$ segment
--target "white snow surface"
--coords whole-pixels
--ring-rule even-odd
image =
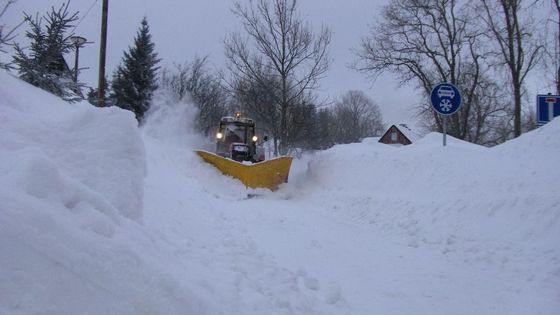
[[[116,108],[95,108],[85,103],[68,104],[5,73],[0,71],[0,314],[551,314],[560,314],[560,285],[560,119],[502,145],[489,149],[448,137],[448,145],[443,148],[441,134],[431,133],[410,146],[394,147],[367,140],[359,144],[341,145],[294,160],[289,182],[273,193],[267,190],[250,190],[201,161],[192,150],[209,147],[190,127],[196,114],[191,103],[173,103],[164,95],[158,95],[145,125],[138,129],[133,114]]]

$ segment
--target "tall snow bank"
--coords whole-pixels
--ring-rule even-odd
[[[77,207],[87,207],[111,216],[119,214],[139,222],[142,221],[143,187],[143,179],[145,175],[145,157],[144,146],[138,132],[136,121],[131,113],[117,108],[95,108],[85,102],[69,104],[50,94],[28,84],[0,70],[0,150],[2,158],[0,162],[0,174],[1,192],[8,195],[16,193],[53,205],[57,204],[71,210]]]
[[[145,220],[143,209],[143,193],[146,170],[145,148],[132,113],[116,108],[95,108],[86,103],[68,104],[49,94],[0,71],[0,187],[0,314],[216,314],[209,302],[202,299],[188,288],[189,281],[183,279],[188,270],[179,268],[174,251],[170,252],[167,245],[146,227],[149,223],[137,224]]]
[[[517,279],[530,279],[531,289],[524,284],[511,285],[526,290],[522,295],[527,299],[511,299],[505,303],[516,309],[536,308],[534,313],[551,314],[550,310],[558,307],[558,285],[560,278],[558,263],[560,256],[560,196],[558,192],[560,145],[560,118],[542,127],[499,146],[488,149],[450,138],[446,147],[442,146],[441,134],[431,134],[412,146],[395,147],[374,143],[338,146],[316,155],[309,163],[308,180],[300,184],[301,190],[318,200],[324,212],[390,235],[412,248],[439,250],[447,259],[467,262],[507,271],[506,276]]]

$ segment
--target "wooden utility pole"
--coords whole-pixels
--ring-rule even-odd
[[[107,26],[108,10],[108,0],[103,0],[102,9],[101,37],[100,42],[100,53],[99,66],[98,89],[98,100],[97,105],[100,107],[104,107],[105,95],[105,74],[106,52]]]

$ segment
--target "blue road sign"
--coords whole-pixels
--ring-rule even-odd
[[[542,125],[550,121],[555,117],[560,116],[560,95],[537,95],[537,123]]]
[[[442,83],[437,85],[432,89],[431,96],[431,103],[433,108],[439,113],[443,115],[450,115],[456,112],[460,108],[461,104],[461,95],[457,87],[452,84],[448,83]]]

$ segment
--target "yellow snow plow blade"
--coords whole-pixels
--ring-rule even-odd
[[[210,152],[197,150],[196,153],[208,163],[213,165],[217,168],[224,174],[228,175],[240,180],[246,187],[257,188],[267,188],[273,191],[277,189],[280,184],[287,182],[292,159],[292,157],[286,156],[281,157],[249,165],[243,164],[233,160],[225,158]]]

